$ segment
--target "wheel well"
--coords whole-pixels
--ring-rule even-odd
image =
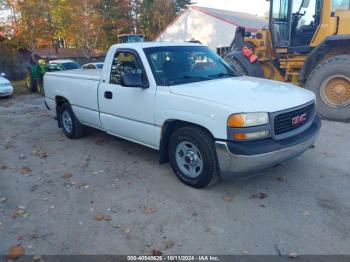
[[[57,108],[64,104],[65,103],[69,103],[69,101],[65,98],[61,96],[56,96],[55,99],[56,104],[56,108]]]
[[[305,84],[309,76],[312,72],[321,62],[334,56],[345,54],[350,54],[349,50],[350,40],[350,36],[343,36],[338,35],[332,36],[327,38],[307,56],[303,67],[300,73],[300,79],[299,79],[301,83]]]
[[[214,140],[214,138],[211,132],[206,128],[200,125],[195,124],[193,123],[180,120],[168,120],[163,124],[162,128],[160,144],[159,157],[159,163],[162,164],[166,163],[169,161],[168,154],[168,147],[169,141],[171,136],[177,129],[185,127],[197,127],[202,129],[212,136]]]
[[[56,96],[55,98],[56,106],[56,116],[59,129],[60,128],[62,127],[62,122],[61,124],[59,113],[60,115],[59,110],[60,106],[61,106],[65,103],[69,103],[69,101],[64,97],[60,96]]]

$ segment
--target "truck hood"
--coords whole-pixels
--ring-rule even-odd
[[[311,92],[302,88],[289,84],[263,79],[241,76],[243,77],[236,77],[220,79],[173,86],[170,87],[170,93],[191,97],[225,105],[236,109],[242,112],[274,112],[299,106],[300,105],[305,104],[315,99],[315,95]]]

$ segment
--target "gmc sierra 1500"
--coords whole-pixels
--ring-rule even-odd
[[[199,44],[141,43],[112,45],[107,54],[103,70],[79,70],[47,73],[44,78],[45,97],[46,105],[57,114],[58,124],[68,138],[78,138],[83,135],[84,125],[103,130],[113,135],[159,150],[160,163],[170,162],[175,173],[182,182],[193,187],[202,188],[218,180],[223,173],[238,174],[257,171],[298,156],[314,144],[321,124],[315,113],[315,97],[312,92],[287,84],[237,75],[222,59],[208,48]]]

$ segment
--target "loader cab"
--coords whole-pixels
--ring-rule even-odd
[[[270,9],[270,23],[269,27],[273,41],[274,48],[278,48],[286,50],[289,53],[306,53],[310,52],[310,44],[314,36],[321,21],[322,9],[322,0],[271,0]]]

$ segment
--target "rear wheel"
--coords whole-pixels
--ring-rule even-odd
[[[59,107],[58,112],[58,121],[60,121],[60,126],[62,126],[63,131],[65,135],[69,138],[73,139],[77,139],[83,136],[84,134],[84,127],[78,120],[73,112],[71,106],[67,103],[65,103]]]
[[[350,55],[339,55],[326,60],[316,67],[310,75],[306,84],[306,87],[314,92],[317,98],[317,108],[318,114],[323,118],[338,121],[350,121]]]
[[[36,92],[37,88],[36,86],[36,82],[32,75],[32,73],[28,70],[25,74],[25,82],[26,86],[30,92]]]
[[[186,127],[176,130],[171,136],[169,144],[169,157],[171,165],[177,177],[185,184],[195,188],[203,188],[218,181],[220,176],[219,166],[213,139],[210,134],[201,128],[195,127]]]

